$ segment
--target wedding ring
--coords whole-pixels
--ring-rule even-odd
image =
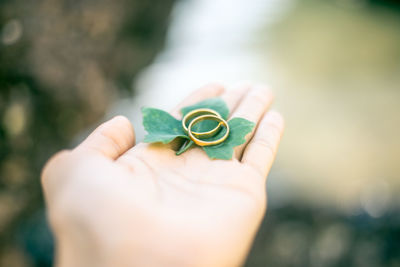
[[[228,138],[230,130],[228,123],[222,118],[218,116],[214,115],[203,115],[197,117],[191,121],[188,127],[188,132],[189,136],[193,142],[200,146],[210,146],[219,144],[226,140]],[[226,129],[226,130],[225,134],[219,139],[210,141],[199,140],[201,139],[196,138],[191,130],[194,125],[205,120],[209,120],[218,121],[220,126],[222,124]]]
[[[211,109],[205,108],[199,108],[201,109],[196,109],[189,112],[183,117],[182,122],[182,126],[186,134],[187,132],[188,134],[188,127],[186,126],[188,121],[192,119],[201,115],[211,114],[221,118],[220,114],[216,111]],[[221,121],[214,129],[204,132],[196,132],[192,131],[193,136],[194,136],[198,138],[207,138],[215,136],[217,134],[221,127]]]

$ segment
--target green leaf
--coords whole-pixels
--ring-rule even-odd
[[[229,115],[229,109],[226,104],[221,98],[217,97],[215,98],[210,98],[199,102],[193,105],[182,108],[181,111],[182,115],[184,116],[189,112],[196,109],[203,108],[208,108],[216,111],[220,114],[222,118],[227,119]],[[214,121],[203,121],[196,125],[193,130],[201,132],[208,131],[214,128],[218,125],[218,123]],[[186,122],[189,124],[190,122],[191,121]]]
[[[182,138],[186,139],[181,148],[175,153],[178,155],[182,154],[190,148],[195,145],[183,130],[181,123],[181,121],[176,119],[166,112],[158,109],[150,108],[142,108],[143,118],[143,125],[148,133],[145,137],[144,142],[152,143],[155,142],[168,143],[172,141],[176,138]],[[232,158],[235,147],[245,143],[245,138],[253,129],[255,125],[254,123],[242,118],[234,118],[228,122],[230,129],[230,133],[227,139],[220,145],[203,147],[204,150],[211,159],[223,159],[228,160]],[[181,109],[182,114],[184,115],[195,109],[202,108],[208,108],[216,111],[225,119],[227,119],[229,115],[229,110],[225,102],[220,98],[212,98],[200,102],[191,106],[185,107]],[[196,131],[209,131],[217,125],[215,121],[210,121],[206,120],[196,125]],[[226,131],[226,129],[220,131],[217,135],[206,140],[219,139]]]
[[[180,121],[176,119],[168,113],[162,110],[157,109],[153,108],[142,108],[143,121],[143,125],[145,129],[148,133],[144,138],[144,142],[149,143],[160,142],[166,144],[178,137],[189,139],[189,138],[184,132]]]
[[[234,147],[244,144],[246,140],[245,138],[247,134],[249,134],[253,129],[256,124],[243,118],[234,118],[227,122],[230,128],[230,133],[227,139],[222,143],[218,145],[212,146],[207,146],[203,147],[204,150],[211,159],[223,159],[228,160],[232,158],[234,150]],[[212,139],[218,139],[223,135],[225,131],[221,131],[217,136]]]

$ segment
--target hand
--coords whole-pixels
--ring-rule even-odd
[[[245,87],[227,92],[218,85],[211,85],[194,92],[171,113],[179,118],[179,109],[210,97],[221,96],[229,106],[232,117],[243,117],[258,124],[254,132],[247,136],[247,143],[236,148],[234,160],[210,160],[202,149],[194,148],[177,157],[169,145],[139,143],[135,145],[134,129],[126,118],[118,116],[98,127],[85,141],[72,151],[63,151],[53,156],[44,168],[42,179],[48,210],[48,215],[57,243],[57,266],[236,266],[243,263],[266,209],[265,182],[276,152],[283,129],[283,121],[280,115],[274,111],[267,112],[272,100],[271,94],[265,89],[253,89]]]

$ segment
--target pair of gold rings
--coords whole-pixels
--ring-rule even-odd
[[[196,109],[186,114],[182,120],[182,126],[184,130],[189,136],[191,140],[195,143],[200,146],[209,146],[216,145],[221,143],[227,139],[230,131],[228,123],[223,119],[219,113],[214,110],[206,108],[199,108],[201,109]],[[196,132],[192,130],[193,126],[205,120],[215,121],[219,122],[215,128],[205,132]],[[199,138],[208,138],[213,137],[218,134],[221,129],[221,125],[226,128],[226,130],[223,136],[216,140],[206,141]],[[187,122],[191,120],[192,120],[187,127]]]

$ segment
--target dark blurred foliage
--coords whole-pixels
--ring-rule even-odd
[[[379,6],[383,6],[381,7],[396,9],[400,10],[400,1],[398,0],[368,0],[369,4],[371,4],[372,7]]]
[[[254,267],[277,266],[354,266],[367,267],[390,266],[400,266],[400,210],[389,211],[385,216],[378,218],[373,218],[365,213],[354,215],[347,215],[327,209],[300,205],[295,203],[277,208],[271,207],[268,211],[267,215],[256,238],[251,252],[245,266]]]
[[[21,0],[1,0],[0,6],[0,179],[0,266],[50,266],[52,262],[52,251],[51,236],[45,223],[43,211],[43,199],[40,187],[40,171],[46,160],[56,151],[69,146],[73,137],[85,128],[101,119],[109,104],[120,95],[130,95],[132,81],[139,70],[150,63],[163,45],[170,13],[174,0],[149,0],[145,1],[109,0],[84,0],[80,1],[58,0],[25,1]]]

